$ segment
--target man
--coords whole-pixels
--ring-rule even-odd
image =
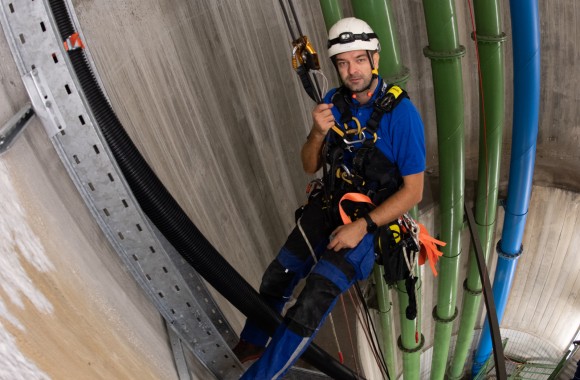
[[[273,308],[280,312],[300,279],[308,276],[305,285],[294,306],[289,309],[267,348],[268,335],[251,321],[247,321],[238,344],[234,350],[241,362],[260,357],[247,371],[241,379],[280,379],[306,349],[341,293],[347,290],[354,282],[368,277],[375,261],[374,234],[378,227],[384,227],[406,212],[421,200],[423,189],[423,172],[425,168],[425,155],[423,127],[419,114],[401,89],[388,87],[377,74],[380,47],[377,36],[364,21],[354,18],[346,18],[337,22],[329,31],[328,52],[343,83],[341,88],[331,90],[312,112],[313,126],[300,154],[305,172],[313,174],[324,166],[323,185],[313,191],[294,229],[276,258],[267,269],[263,277],[260,292]],[[357,201],[340,201],[345,193],[366,194],[376,207]],[[355,221],[351,223],[339,216],[340,208]],[[377,110],[376,104],[382,104],[383,110]]]

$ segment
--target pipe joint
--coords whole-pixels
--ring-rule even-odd
[[[488,221],[488,223],[487,224],[481,223],[476,220],[476,224],[478,227],[487,228],[492,227],[496,224],[496,220],[495,219],[492,221]]]
[[[466,51],[465,47],[461,44],[457,49],[449,51],[434,51],[428,46],[423,49],[424,56],[434,61],[449,60],[459,59],[465,55]]]
[[[380,310],[379,308],[378,313],[380,314],[384,314],[382,315],[389,314],[391,312],[392,308],[392,303],[390,303],[388,307],[388,309],[384,310]]]
[[[473,290],[469,288],[467,282],[467,278],[466,278],[463,283],[463,288],[465,292],[469,294],[474,296],[478,296],[482,294],[483,290],[484,289]]]
[[[474,32],[472,32],[471,35],[472,40],[476,40],[478,43],[485,44],[500,44],[506,41],[507,37],[505,33],[503,31],[499,36],[487,35],[481,35],[477,33],[476,32],[474,37]]]
[[[402,341],[402,337],[401,334],[397,340],[397,342],[398,348],[403,352],[409,354],[414,353],[420,351],[423,347],[425,343],[425,338],[423,334],[421,332],[421,338],[419,343],[417,347],[411,349],[404,347],[404,345]]]
[[[394,75],[387,77],[384,78],[385,81],[390,84],[406,83],[409,79],[410,75],[410,70],[407,66],[403,66],[400,72]]]
[[[461,256],[462,252],[462,250],[461,248],[457,254],[452,256],[448,256],[444,255],[439,257],[439,259],[455,259],[460,256]]]
[[[435,306],[432,313],[432,316],[435,321],[441,323],[450,323],[454,321],[458,315],[458,309],[456,306],[455,309],[454,313],[451,317],[447,318],[442,318],[437,315],[437,306]]]
[[[521,245],[519,250],[518,252],[514,254],[503,252],[501,248],[501,238],[497,243],[496,247],[496,251],[499,257],[505,260],[515,260],[519,258],[519,257],[523,252],[523,244]]]

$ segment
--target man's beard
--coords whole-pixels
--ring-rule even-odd
[[[355,85],[352,84],[348,81],[345,82],[346,87],[353,93],[359,93],[368,90],[370,87],[373,79],[372,75],[371,77],[366,80],[365,79],[367,78],[360,78],[364,80],[363,81],[362,83],[358,83]]]

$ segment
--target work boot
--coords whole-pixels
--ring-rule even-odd
[[[259,358],[262,354],[264,352],[265,348],[253,344],[244,340],[240,339],[238,343],[233,349],[234,353],[241,363],[244,363],[251,360],[255,360]]]

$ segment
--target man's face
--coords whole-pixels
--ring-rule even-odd
[[[357,50],[338,54],[336,57],[336,65],[340,76],[346,87],[354,93],[365,91],[369,86],[372,80],[372,71],[367,50]],[[372,53],[374,61],[374,66],[377,67],[378,63],[378,53]]]

